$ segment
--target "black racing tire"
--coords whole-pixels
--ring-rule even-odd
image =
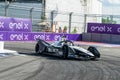
[[[69,53],[68,49],[68,45],[64,45],[62,46],[63,56],[61,56],[65,59],[68,58],[68,51]]]
[[[91,46],[87,49],[96,57],[91,59],[101,58],[100,57],[100,53],[95,47]]]
[[[41,45],[37,43],[35,46],[35,52],[38,54],[42,54],[45,50],[45,46],[41,44]]]

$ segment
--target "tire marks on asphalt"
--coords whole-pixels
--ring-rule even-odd
[[[120,60],[119,56],[117,56],[119,52],[118,53],[116,47],[115,49],[109,48],[107,49],[101,48],[102,57],[101,58],[99,61],[85,61],[79,60],[81,61],[75,60],[64,60],[57,58],[59,59],[57,59],[53,57],[49,57],[48,55],[49,58],[44,57],[37,60],[37,62],[42,62],[37,69],[29,74],[27,74],[24,76],[22,75],[21,77],[25,77],[19,80],[119,80],[120,78]],[[21,66],[16,66],[11,69],[6,70],[5,72],[8,72],[10,70],[14,70],[12,69],[18,68],[23,65],[20,65]],[[29,53],[29,49],[18,48],[21,52],[21,49],[23,49],[23,51],[27,51],[27,49]],[[34,63],[34,61],[32,62],[27,63],[25,64]],[[114,57],[114,52],[117,55],[115,56]],[[36,65],[40,63],[35,63]],[[38,58],[37,55],[36,58]],[[5,71],[1,72],[4,73],[4,72]],[[17,78],[14,79],[17,80]],[[111,51],[114,50],[113,52]],[[23,64],[24,67],[24,62]],[[111,55],[108,55],[109,54]],[[50,59],[51,58],[53,59]]]
[[[30,77],[24,80],[34,80],[32,79],[36,80],[40,79],[41,80],[119,80],[120,78],[120,67],[114,64],[109,62],[109,59],[108,61],[104,60],[105,58],[103,59],[98,60],[100,61],[84,61],[68,60],[46,60],[44,63],[44,65],[42,69],[43,70],[39,69],[39,70],[35,72],[34,76]]]
[[[6,69],[2,70],[0,70],[0,74],[1,73],[8,71],[12,69],[17,68],[24,65],[35,61],[39,59],[40,58],[32,60],[31,60],[18,65],[10,67]]]
[[[23,63],[0,71],[1,74],[13,70],[19,71],[18,67],[19,68],[22,67],[23,65],[23,67],[28,64],[30,64],[32,66],[31,64],[33,63],[36,64],[38,61],[39,63],[37,65],[40,63],[40,64],[35,71],[34,71],[29,74],[24,75],[24,78],[20,80],[40,80],[38,79],[43,80],[119,80],[120,78],[120,69],[119,65],[116,64],[118,63],[114,63],[114,60],[113,61],[112,63],[111,61],[111,57],[108,56],[107,58],[106,56],[104,57],[98,61],[86,61],[70,60],[54,59],[54,58],[51,60],[45,57],[41,58],[43,57],[37,57],[34,59]],[[3,77],[3,79],[5,78],[7,80],[5,77],[7,76],[0,76],[1,80]],[[112,58],[114,59],[116,57]],[[22,74],[21,78],[23,76]],[[34,63],[35,61],[36,63]],[[12,80],[11,78],[10,80]],[[10,78],[10,75],[9,76]]]

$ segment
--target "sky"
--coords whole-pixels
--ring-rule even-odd
[[[107,14],[120,15],[120,0],[102,0],[103,4],[103,14]]]

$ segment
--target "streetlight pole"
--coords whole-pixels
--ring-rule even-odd
[[[30,16],[29,16],[32,22],[32,13],[34,8],[32,7],[30,10]]]

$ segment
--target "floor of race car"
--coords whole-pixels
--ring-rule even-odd
[[[114,46],[116,45],[105,46],[107,44],[104,44],[104,46],[99,46],[97,44],[97,47],[101,54],[101,58],[97,61],[93,61],[89,60],[88,61],[84,60],[80,60],[72,59],[65,60],[58,57],[46,55],[41,55],[35,54],[34,49],[35,43],[37,42],[5,42],[5,47],[6,49],[10,49],[18,51],[19,56],[11,53],[7,53],[6,55],[11,54],[11,56],[4,57],[0,58],[0,80],[119,80],[120,78],[120,50],[118,45]],[[84,43],[83,47],[87,46]],[[1,55],[3,55],[2,53]]]

